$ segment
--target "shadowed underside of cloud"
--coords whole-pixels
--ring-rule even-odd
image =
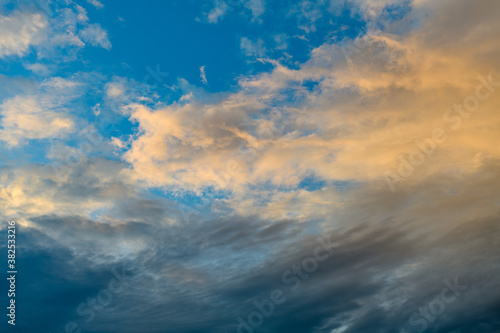
[[[493,181],[499,177],[499,162],[494,161],[464,181],[443,176],[395,194],[385,187],[365,185],[346,193],[343,207],[320,221],[322,232],[309,231],[300,220],[262,220],[258,214],[247,217],[234,215],[201,221],[197,219],[183,220],[176,203],[160,199],[146,199],[137,193],[129,193],[121,198],[108,191],[110,187],[127,188],[116,178],[102,184],[89,182],[84,173],[69,184],[41,181],[32,191],[62,194],[47,199],[57,205],[68,205],[72,201],[84,202],[91,197],[112,206],[100,219],[92,220],[78,215],[62,215],[46,210],[43,216],[36,210],[19,232],[20,254],[24,275],[20,282],[19,302],[31,304],[20,308],[20,316],[29,316],[48,331],[62,332],[67,322],[76,322],[84,331],[107,332],[137,332],[146,327],[151,332],[236,332],[239,316],[246,319],[256,309],[253,302],[265,302],[273,290],[280,289],[286,298],[258,328],[263,332],[331,332],[341,328],[346,332],[412,332],[421,326],[409,325],[409,317],[441,294],[446,285],[443,281],[457,281],[468,288],[433,322],[427,324],[436,332],[494,332],[497,328],[498,299],[497,295],[499,267],[496,258],[499,247],[499,196]],[[124,266],[129,284],[126,289],[113,294],[111,303],[94,311],[95,315],[89,322],[90,301],[105,289],[114,276],[112,270],[122,272]],[[305,278],[293,271],[293,267],[314,256],[320,235],[332,246],[332,254]],[[57,314],[58,320],[46,319],[42,313]],[[73,206],[73,213],[86,210],[85,206]],[[43,304],[41,316],[32,317],[31,313],[37,313]],[[497,205],[485,202],[484,195]],[[29,330],[28,322],[19,327]],[[355,208],[362,204],[362,211]]]
[[[276,306],[275,313],[260,326],[260,331],[328,332],[343,326],[346,332],[396,332],[415,329],[407,323],[410,315],[433,300],[446,286],[443,281],[457,279],[469,288],[433,323],[435,332],[460,331],[494,332],[497,326],[498,300],[493,291],[498,289],[497,275],[499,269],[494,256],[498,250],[499,214],[479,220],[471,220],[442,237],[431,240],[412,236],[412,223],[391,219],[377,223],[370,227],[359,227],[326,236],[336,244],[334,253],[294,290],[295,283],[283,282],[282,275],[295,264],[300,264],[304,258],[311,257],[317,244],[313,236],[295,236],[293,244],[277,249],[273,237],[287,235],[282,230],[293,228],[293,223],[283,222],[284,226],[265,236],[259,230],[263,224],[235,217],[230,221],[239,234],[224,238],[219,234],[232,232],[216,228],[227,228],[228,221],[210,221],[212,233],[204,232],[207,226],[162,230],[155,226],[129,224],[125,227],[110,227],[72,217],[41,217],[34,220],[35,225],[59,232],[55,237],[33,229],[22,230],[23,253],[24,281],[19,300],[31,304],[21,309],[25,316],[42,304],[48,313],[57,314],[58,320],[36,319],[49,330],[62,329],[67,321],[75,321],[87,330],[101,332],[137,332],[147,326],[149,332],[211,332],[217,327],[222,332],[236,330],[238,316],[246,318],[255,308],[251,301],[262,302],[269,299],[270,292],[275,289],[283,290],[287,302]],[[126,266],[130,286],[114,295],[111,303],[96,313],[90,324],[85,322],[86,316],[79,316],[76,311],[80,304],[97,295],[113,277],[112,269],[120,271]],[[132,257],[119,259],[111,256],[95,256],[111,243],[120,248],[120,244],[142,241],[150,245]],[[247,258],[262,255],[258,265]],[[44,289],[30,294],[37,286],[43,285]],[[485,250],[484,243],[492,245]]]

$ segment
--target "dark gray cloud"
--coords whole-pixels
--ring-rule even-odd
[[[444,287],[443,280],[452,281],[456,278],[469,288],[428,326],[430,332],[496,332],[498,328],[498,279],[499,267],[496,254],[499,249],[500,213],[486,218],[470,220],[440,237],[414,237],[415,222],[401,223],[392,218],[372,225],[366,224],[330,234],[331,243],[336,245],[333,254],[293,290],[294,283],[282,281],[283,273],[313,254],[318,244],[316,237],[295,231],[297,224],[292,221],[282,221],[270,227],[256,218],[240,218],[212,220],[203,224],[177,225],[168,227],[135,222],[112,226],[77,217],[42,216],[31,220],[38,228],[20,229],[21,257],[20,265],[24,272],[19,280],[20,304],[26,302],[18,316],[27,318],[19,328],[24,332],[60,332],[68,321],[75,321],[87,332],[236,332],[237,317],[247,318],[256,309],[252,302],[269,300],[271,290],[281,289],[287,299],[285,303],[275,306],[275,312],[258,327],[258,332],[330,332],[336,328],[345,327],[345,333],[418,331],[408,323],[410,315],[439,295]],[[112,269],[120,270],[125,266],[131,283],[124,291],[112,296],[113,300],[89,323],[75,312],[81,302],[96,296],[113,278]],[[116,247],[121,239],[143,240],[147,245],[135,253],[133,260],[107,254],[105,246]],[[58,230],[53,238],[47,235],[48,230]]]

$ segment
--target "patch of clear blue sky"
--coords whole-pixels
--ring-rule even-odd
[[[323,180],[319,178],[314,175],[310,175],[302,179],[302,180],[298,185],[299,190],[300,189],[304,189],[310,192],[321,189],[326,185],[326,181]]]
[[[254,61],[241,52],[240,41],[243,36],[253,41],[261,39],[266,50],[265,56],[275,59],[284,58],[284,51],[291,55],[293,59],[286,64],[292,67],[304,62],[309,58],[311,50],[333,37],[332,32],[346,25],[351,28],[336,33],[338,39],[358,34],[356,27],[363,27],[363,22],[353,16],[346,10],[337,17],[325,12],[323,18],[316,22],[316,31],[307,34],[297,26],[296,14],[289,14],[292,4],[298,2],[278,1],[266,1],[266,10],[260,18],[262,23],[253,22],[249,11],[242,13],[243,8],[236,8],[229,12],[215,24],[207,23],[205,13],[209,12],[213,5],[213,1],[167,1],[159,0],[137,1],[124,1],[111,0],[103,1],[105,7],[99,10],[86,6],[92,21],[97,21],[108,31],[113,48],[109,51],[97,48],[87,48],[83,51],[84,58],[91,59],[94,69],[142,81],[148,73],[146,68],[160,66],[161,71],[170,73],[165,79],[167,85],[175,84],[178,78],[184,78],[192,84],[201,86],[199,67],[205,66],[208,83],[206,89],[213,92],[227,91],[236,88],[236,79],[243,75],[254,74],[270,70],[272,66]],[[288,47],[282,50],[276,50],[275,35],[286,35]],[[300,39],[296,36],[304,36],[307,40]]]
[[[207,23],[206,15],[214,5],[213,1],[190,0],[185,1],[175,0],[122,1],[108,0],[103,2],[105,7],[98,10],[84,1],[76,1],[87,10],[91,22],[99,23],[108,32],[112,46],[111,50],[88,46],[82,49],[77,61],[64,62],[58,61],[57,71],[51,75],[65,77],[79,71],[97,71],[109,77],[114,75],[136,80],[141,83],[148,74],[148,67],[155,69],[157,66],[168,75],[161,84],[150,81],[159,91],[163,97],[170,92],[163,85],[172,85],[177,83],[179,78],[183,78],[193,85],[202,86],[210,92],[222,92],[236,89],[238,78],[271,70],[271,65],[261,63],[242,53],[240,46],[241,37],[245,37],[255,42],[260,38],[266,51],[264,57],[276,59],[290,67],[297,67],[308,59],[312,50],[325,42],[333,39],[338,40],[358,35],[365,23],[360,18],[352,15],[348,8],[335,15],[322,8],[322,17],[314,22],[315,31],[307,33],[298,26],[297,13],[292,10],[299,2],[295,1],[266,1],[266,11],[259,17],[260,23],[252,22],[252,14],[241,5],[234,7],[215,24]],[[33,51],[17,62],[17,56],[8,57],[0,63],[0,72],[10,76],[29,76],[41,80],[22,65],[38,62],[51,63],[52,59],[38,59]],[[284,36],[287,47],[283,49],[278,48],[275,39],[277,35]],[[204,66],[209,84],[203,85],[200,79],[200,66]]]

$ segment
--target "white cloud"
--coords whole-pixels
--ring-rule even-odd
[[[205,66],[201,66],[200,69],[200,77],[203,84],[207,84],[206,72],[205,71]]]
[[[264,0],[247,0],[244,2],[244,6],[249,9],[252,13],[252,21],[256,21],[260,22],[262,21],[258,19],[265,11],[265,9]]]
[[[52,65],[53,66],[50,65],[38,63],[35,63],[31,64],[26,64],[25,67],[33,72],[38,75],[45,76],[47,76],[54,72],[54,67],[56,66]]]
[[[9,16],[0,15],[0,58],[11,55],[23,56],[29,51],[31,46],[40,44],[44,41],[46,31],[48,27],[48,22],[40,13],[26,13],[15,11]]]
[[[225,15],[228,8],[227,4],[223,1],[217,1],[214,8],[208,13],[207,18],[208,22],[211,23],[218,23],[219,20]]]
[[[111,42],[109,41],[107,32],[98,24],[91,24],[79,32],[80,35],[83,41],[89,43],[93,46],[100,46],[108,50],[111,49]]]
[[[11,146],[16,146],[26,139],[35,139],[54,138],[71,131],[73,127],[73,121],[66,115],[50,110],[51,105],[30,96],[24,96],[20,97],[16,97],[5,102],[0,106],[0,112],[2,115],[1,123],[3,128],[0,132],[2,136],[2,140],[6,141]]]
[[[2,117],[0,121],[2,128],[0,131],[2,140],[6,142],[11,146],[16,146],[24,143],[28,140],[54,138],[61,137],[71,132],[75,129],[75,122],[69,114],[68,103],[75,98],[78,94],[79,83],[69,80],[55,77],[42,83],[37,92],[28,94],[23,94],[4,100],[0,107],[0,113]]]
[[[221,21],[224,16],[231,12],[235,13],[238,15],[246,15],[245,9],[250,11],[252,16],[251,21],[260,23],[263,21],[260,17],[265,11],[265,5],[264,0],[214,0],[214,6],[207,15],[207,21],[210,23],[217,23]]]
[[[50,111],[45,103],[39,101],[32,97],[26,97],[16,97],[7,101],[1,105],[2,123],[3,128],[1,132],[3,139],[13,146],[18,145],[21,139],[39,139],[56,137],[63,133],[71,130],[73,126],[73,121],[65,115]]]
[[[99,116],[101,112],[101,105],[102,104],[98,103],[92,107],[92,110],[95,116]]]
[[[100,9],[104,7],[104,5],[98,0],[87,0],[88,3],[92,5],[98,9]]]
[[[86,24],[89,20],[88,15],[87,17],[87,12],[82,6],[76,5],[77,15],[77,21],[82,24]]]
[[[118,97],[124,93],[125,91],[125,87],[123,82],[119,81],[117,82],[113,81],[106,84],[106,91],[107,97],[114,98]]]
[[[193,94],[194,93],[190,92],[187,94],[182,95],[180,99],[179,100],[179,101],[183,101],[190,100],[192,97],[193,99]]]
[[[242,37],[240,40],[240,47],[242,51],[246,56],[251,57],[264,57],[267,51],[265,47],[264,48],[264,44],[263,39],[259,38],[254,42],[246,37]]]
[[[87,43],[91,45],[110,49],[111,45],[106,31],[99,24],[89,24],[89,19],[84,8],[72,2],[67,3],[65,8],[63,2],[58,2],[53,9],[45,8],[37,8],[39,12],[33,12],[34,8],[20,6],[12,11],[8,16],[0,14],[0,59],[9,56],[23,57],[33,50],[37,55],[37,59],[41,64],[45,59],[69,61],[74,60],[78,52]]]

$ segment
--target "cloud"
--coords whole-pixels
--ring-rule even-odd
[[[49,58],[53,62],[74,60],[79,50],[87,43],[91,45],[110,49],[111,45],[106,32],[100,25],[90,23],[85,9],[77,4],[57,2],[52,7],[32,3],[26,5],[21,2],[15,4],[9,15],[0,14],[0,58],[16,56],[24,57],[32,51],[37,54],[39,62],[44,62]]]
[[[26,64],[25,67],[35,73],[42,76],[49,76],[54,71],[54,67],[56,66],[47,65],[39,63],[34,63],[32,64]]]
[[[218,23],[219,20],[225,15],[228,8],[226,2],[222,1],[217,1],[213,9],[211,9],[207,16],[207,19],[209,23]]]
[[[418,7],[404,19],[393,21],[394,26],[427,19],[420,29],[399,35],[389,32],[370,31],[347,44],[325,43],[312,51],[311,58],[297,69],[289,69],[274,61],[272,72],[240,78],[240,91],[209,103],[191,101],[183,105],[174,104],[155,108],[133,105],[130,118],[138,123],[140,129],[123,158],[132,165],[131,176],[145,181],[152,186],[165,186],[170,189],[196,191],[212,186],[233,194],[251,193],[250,187],[260,192],[271,185],[276,199],[289,200],[280,191],[299,191],[304,180],[312,176],[329,184],[340,182],[356,183],[374,182],[387,186],[386,175],[398,175],[402,157],[407,160],[415,158],[414,151],[425,161],[415,166],[411,177],[401,177],[400,186],[416,184],[436,175],[459,172],[463,177],[478,170],[489,159],[499,158],[500,152],[492,142],[499,119],[494,110],[500,99],[500,91],[490,93],[473,114],[468,112],[465,119],[452,109],[454,104],[462,104],[479,89],[486,92],[481,80],[500,81],[498,64],[492,43],[484,43],[478,35],[471,40],[465,31],[485,31],[498,30],[492,8],[473,11],[464,4],[463,15],[468,11],[472,13],[463,24],[468,25],[449,35],[446,44],[435,39],[442,23],[440,14],[429,15],[429,9]],[[448,139],[436,146],[436,152],[430,158],[418,148],[432,136],[436,128],[442,130]],[[264,56],[263,41],[253,42],[247,38],[241,38],[241,47],[247,55]],[[457,25],[460,19],[449,18],[449,26]],[[483,59],[479,64],[472,61],[478,58]],[[247,199],[236,201],[243,205]],[[281,210],[293,209],[291,205]]]
[[[98,24],[91,24],[79,32],[83,41],[89,43],[93,46],[100,46],[108,50],[111,49],[111,42],[109,41],[107,32]]]
[[[201,66],[200,69],[200,77],[203,84],[207,84],[207,80],[205,70],[205,66]]]
[[[88,3],[92,5],[96,8],[98,9],[102,9],[104,6],[100,1],[96,0],[87,0]]]
[[[183,101],[188,100],[192,98],[193,98],[193,94],[191,91],[190,93],[182,95],[180,99],[179,100],[179,101]]]
[[[242,37],[240,40],[240,47],[242,51],[246,56],[251,57],[264,57],[267,51],[265,47],[264,46],[264,42],[262,39],[258,38],[255,42],[246,37]]]
[[[124,93],[125,91],[125,87],[123,82],[119,81],[114,81],[106,84],[106,93],[108,97],[113,98],[118,97]]]
[[[54,112],[46,111],[47,106],[41,105],[33,98],[15,98],[6,102],[1,105],[2,121],[3,130],[2,131],[2,139],[7,142],[12,146],[18,145],[20,140],[25,139],[39,139],[56,137],[71,130],[73,126],[73,122],[68,118],[63,115],[61,116]]]
[[[250,10],[252,14],[252,21],[256,21],[261,22],[261,20],[259,20],[259,17],[264,14],[265,10],[265,5],[264,0],[248,0],[244,2],[244,6]]]
[[[84,212],[76,204],[90,198],[113,203],[114,209],[103,213],[99,221],[71,214],[69,209],[54,215],[49,214],[31,217],[22,232],[27,249],[24,260],[43,261],[44,266],[30,265],[29,275],[42,276],[62,264],[75,266],[77,270],[57,269],[59,279],[69,286],[90,286],[80,291],[60,320],[44,324],[51,330],[61,327],[71,319],[88,329],[133,332],[147,325],[139,320],[147,315],[149,331],[160,332],[168,328],[181,332],[193,331],[208,332],[216,327],[229,332],[237,330],[239,316],[247,321],[250,313],[256,310],[254,302],[265,302],[274,288],[282,290],[287,300],[274,308],[274,312],[259,328],[264,331],[295,331],[316,333],[341,327],[351,333],[364,332],[368,326],[377,333],[389,329],[410,331],[416,328],[407,322],[410,315],[439,295],[444,287],[443,280],[457,280],[469,287],[432,325],[438,333],[465,326],[471,330],[481,327],[495,327],[494,307],[497,297],[488,291],[498,289],[494,259],[499,246],[484,247],[484,243],[494,244],[499,235],[498,214],[473,188],[482,188],[485,196],[498,199],[497,185],[490,181],[498,177],[498,160],[462,184],[441,178],[395,196],[384,187],[369,186],[347,193],[346,207],[324,219],[321,235],[332,247],[331,255],[313,271],[300,270],[302,278],[291,269],[314,256],[320,234],[311,234],[293,218],[271,222],[256,216],[244,217],[236,215],[200,222],[195,220],[177,224],[165,224],[166,219],[173,211],[166,201],[139,199],[130,188],[117,188],[116,163],[100,161],[98,172],[76,172],[58,191],[42,176],[38,182],[24,184],[32,188],[31,196],[41,189],[57,196],[52,199],[73,202],[78,212]],[[89,323],[74,313],[80,302],[97,294],[113,275],[109,269],[125,267],[133,283],[121,293]],[[64,293],[52,295],[53,301],[48,304],[48,311],[53,312],[62,304],[68,305]],[[463,206],[457,211],[457,204],[472,193],[468,199],[481,204]],[[462,192],[451,196],[446,194],[451,183]],[[35,287],[19,281],[25,291]],[[433,229],[421,228],[433,220]],[[34,293],[33,297],[43,299],[46,294]],[[424,194],[428,202],[414,200]],[[470,302],[474,302],[476,311],[470,312]],[[286,271],[293,280],[282,279]],[[138,294],[144,299],[138,306]],[[400,211],[388,210],[398,206]],[[356,209],[362,203],[364,210]]]
[[[279,34],[274,36],[274,40],[276,44],[276,49],[280,50],[284,50],[288,48],[288,36],[285,34]]]
[[[73,81],[60,78],[53,78],[42,83],[37,94],[20,95],[7,99],[0,105],[0,109],[2,130],[2,140],[6,142],[11,146],[15,146],[24,143],[28,140],[53,138],[60,137],[73,131],[74,129],[74,122],[71,116],[69,115],[65,106],[74,96],[74,91],[78,88],[79,83]]]
[[[215,0],[214,3],[214,7],[208,12],[207,17],[207,21],[210,23],[217,23],[221,21],[223,17],[227,15],[230,12],[235,13],[238,15],[245,15],[245,10],[243,9],[249,10],[252,16],[251,22],[255,22],[262,23],[262,19],[260,17],[264,14],[265,10],[265,2],[262,0],[231,0],[227,1],[221,0]]]
[[[0,58],[12,55],[22,56],[29,52],[31,46],[39,45],[46,39],[46,31],[48,27],[48,22],[40,13],[32,13],[15,11],[8,16],[0,15]]]

